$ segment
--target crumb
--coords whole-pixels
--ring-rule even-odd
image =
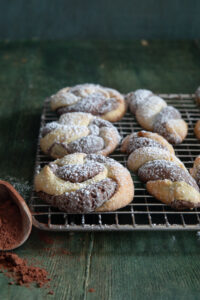
[[[22,58],[21,61],[22,63],[26,63],[27,61],[27,59],[26,58]]]
[[[63,249],[61,251],[62,254],[71,255],[73,254],[69,251],[64,249]]]
[[[54,295],[54,290],[53,292],[52,290],[47,293],[50,295]]]
[[[149,44],[147,40],[142,39],[141,41],[141,45],[144,46],[148,46]]]

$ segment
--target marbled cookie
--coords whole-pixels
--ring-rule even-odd
[[[177,209],[181,209],[199,207],[200,205],[200,198],[199,187],[187,170],[182,162],[175,156],[173,148],[165,139],[157,134],[143,131],[134,133],[126,137],[122,142],[121,151],[129,154],[127,165],[132,170],[137,173],[141,180],[146,183],[146,186],[149,193],[159,200]],[[193,167],[192,173],[194,177],[198,174],[197,161],[194,169]]]
[[[166,139],[165,139],[161,136],[159,134],[142,130],[143,131],[141,131],[134,133],[131,134],[125,137],[122,143],[121,147],[121,151],[126,153],[129,154],[138,148],[144,147],[158,147],[167,150],[172,154],[175,154],[174,149],[171,144],[168,143]]]
[[[199,187],[200,187],[200,155],[198,156],[197,156],[193,164],[193,166],[190,170],[190,172],[191,176],[195,179]]]
[[[198,87],[195,93],[195,96],[196,102],[199,106],[200,102],[200,87]]]
[[[40,198],[63,211],[71,213],[86,213],[94,211],[112,211],[125,206],[133,200],[134,194],[134,185],[129,171],[115,160],[100,155],[90,154],[76,153],[74,154],[67,155],[48,164],[35,176],[35,189]]]
[[[200,120],[199,120],[195,123],[194,132],[194,133],[197,139],[200,139]]]
[[[173,144],[178,144],[182,142],[186,136],[188,131],[188,127],[186,122],[182,119],[179,111],[175,108],[171,106],[167,106],[167,104],[164,99],[155,95],[149,90],[139,90],[127,94],[126,99],[128,101],[131,112],[135,115],[138,122],[144,129],[155,132],[161,135],[169,142]]]
[[[115,150],[120,141],[120,136],[116,128],[109,122],[100,118],[93,116],[92,114],[79,112],[75,112],[73,113],[63,114],[57,122],[47,123],[45,127],[42,129],[40,143],[41,148],[43,152],[54,158],[60,158],[66,155],[71,153],[80,152],[88,154],[93,153],[104,155],[106,156]]]
[[[54,95],[50,96],[52,110],[56,111],[60,115],[64,113],[71,112],[84,112],[93,114],[111,122],[115,122],[121,119],[125,113],[126,109],[126,106],[124,98],[119,92],[113,89],[104,87],[96,84],[82,84],[71,87],[63,88]]]

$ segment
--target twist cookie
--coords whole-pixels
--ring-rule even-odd
[[[182,142],[186,136],[188,131],[188,127],[186,122],[182,119],[179,111],[172,106],[167,106],[167,104],[162,98],[155,95],[150,91],[146,90],[139,90],[129,93],[126,97],[127,101],[128,101],[131,112],[135,115],[138,122],[144,129],[155,132],[161,135],[169,142],[173,144],[177,144]]]
[[[120,164],[112,159],[100,155],[92,154],[87,155],[82,153],[75,153],[73,154],[67,155],[60,159],[58,159],[45,166],[35,177],[35,189],[40,198],[63,211],[71,213],[85,213],[93,211],[112,211],[125,206],[133,200],[134,194],[134,185],[130,174],[128,170]]]
[[[145,147],[143,146],[153,147],[157,146],[158,147],[167,150],[172,154],[175,154],[174,149],[171,144],[170,144],[161,136],[159,134],[145,131],[140,131],[136,133],[132,133],[132,134],[125,137],[122,143],[121,147],[121,151],[126,153],[129,154],[138,148]]]
[[[200,120],[198,120],[195,125],[194,129],[194,133],[197,139],[200,139]]]
[[[195,93],[195,98],[198,105],[200,104],[200,87],[198,87]]]
[[[146,186],[149,193],[159,200],[177,209],[193,208],[199,206],[200,206],[200,195],[198,186],[181,161],[174,155],[174,151],[171,145],[162,137],[155,133],[142,131],[137,133],[134,133],[124,139],[121,147],[121,151],[130,154],[127,163],[129,168],[135,172],[137,172],[140,179],[147,184]]]
[[[200,187],[200,156],[197,156],[194,162],[193,166],[194,167],[190,169],[190,173],[191,175],[196,181],[199,187]]]
[[[52,110],[57,112],[60,115],[64,113],[71,112],[84,112],[93,114],[111,122],[115,122],[121,119],[125,113],[126,109],[126,106],[124,98],[119,92],[113,89],[104,87],[94,84],[81,84],[73,87],[64,88],[59,91],[54,95],[50,96]]]
[[[60,118],[58,122],[54,122],[48,123],[46,125],[42,130],[41,134],[40,145],[43,152],[49,155],[54,158],[60,158],[68,154],[79,152],[86,153],[88,154],[93,153],[100,154],[106,156],[115,150],[120,141],[120,136],[116,128],[109,122],[100,118],[98,118],[88,113],[77,112],[69,113],[63,114]]]

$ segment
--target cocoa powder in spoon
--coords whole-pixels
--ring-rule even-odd
[[[20,211],[17,205],[13,201],[8,198],[2,197],[1,195],[0,202],[0,249],[2,250],[11,248],[17,246],[17,245],[21,239],[22,235],[22,219]]]
[[[1,191],[0,196],[0,250],[5,250],[13,248],[18,245],[21,240],[23,232],[23,228],[22,217],[20,210],[12,198],[8,190],[2,185],[0,187]],[[36,267],[30,264],[28,264],[27,260],[21,258],[16,254],[9,252],[0,251],[0,272],[3,272],[7,277],[14,279],[9,284],[14,284],[15,282],[20,285],[28,286],[32,283],[36,283],[38,287],[42,287],[47,284],[51,280],[48,278],[48,274],[46,270],[42,268]]]

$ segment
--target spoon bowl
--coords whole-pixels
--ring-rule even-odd
[[[31,232],[32,228],[32,216],[30,211],[25,201],[22,197],[15,189],[11,184],[5,181],[0,180],[0,202],[2,198],[3,199],[8,199],[12,201],[16,204],[19,209],[21,217],[22,225],[22,232],[18,240],[15,245],[13,245],[8,248],[0,249],[0,251],[4,251],[13,250],[17,248],[23,244],[28,238]]]

